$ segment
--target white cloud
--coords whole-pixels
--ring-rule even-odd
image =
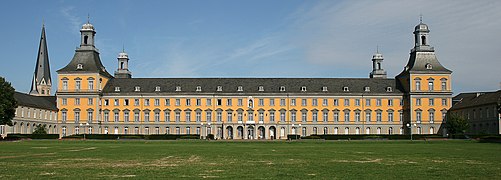
[[[73,33],[78,33],[82,24],[83,21],[78,17],[73,14],[75,9],[75,7],[71,6],[64,6],[66,7],[62,7],[60,11],[64,18],[68,21],[69,25],[69,31]]]

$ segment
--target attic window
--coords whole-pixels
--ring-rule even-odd
[[[302,86],[301,89],[302,92],[305,92],[306,90],[306,86]]]
[[[83,69],[83,65],[81,64],[77,64],[77,70],[79,70]]]
[[[159,92],[161,90],[160,86],[156,86],[155,89],[156,92]]]
[[[135,91],[138,92],[140,91],[140,87],[139,86],[135,86]]]
[[[370,92],[370,87],[366,86],[365,88],[364,86],[364,91],[369,92]]]
[[[264,87],[263,86],[259,86],[258,91],[262,92],[263,90],[264,92]]]
[[[346,92],[350,91],[349,90],[349,88],[345,86],[344,88],[343,86],[343,91]]]
[[[202,91],[201,86],[197,86],[196,89],[197,93],[198,92]]]
[[[386,90],[388,92],[392,92],[392,90],[393,92],[392,87],[387,87]]]
[[[285,90],[285,86],[281,86],[280,89],[281,92],[284,92]]]
[[[325,86],[321,88],[323,89],[322,90],[323,92],[327,92],[328,90],[329,89]]]
[[[432,69],[432,65],[429,63],[428,63],[424,66],[426,66],[426,69],[431,70]]]
[[[222,91],[222,86],[217,86],[217,91]]]
[[[120,92],[120,87],[115,87],[115,92]]]
[[[242,86],[238,86],[237,91],[243,91],[243,87]]]
[[[181,91],[181,86],[176,86],[175,92],[176,91]]]

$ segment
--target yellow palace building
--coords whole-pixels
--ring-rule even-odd
[[[388,78],[382,67],[383,55],[378,52],[372,58],[373,70],[368,78],[133,78],[128,68],[129,58],[127,53],[120,52],[117,59],[118,67],[112,76],[101,63],[99,53],[94,44],[96,32],[92,24],[88,22],[81,27],[81,46],[76,50],[73,59],[64,67],[57,71],[57,132],[62,136],[76,134],[198,134],[203,138],[210,134],[221,139],[285,139],[287,135],[294,134],[305,136],[316,134],[410,134],[437,134],[441,128],[446,112],[451,107],[451,71],[442,66],[436,58],[434,48],[428,44],[429,27],[421,22],[414,29],[415,45],[411,50],[408,62],[403,71],[394,78]]]

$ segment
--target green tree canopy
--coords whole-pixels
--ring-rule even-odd
[[[0,77],[0,125],[7,125],[12,126],[12,119],[13,119],[15,115],[15,111],[17,107],[17,102],[14,97],[14,94],[15,90],[11,85],[11,83],[6,81],[3,77]]]
[[[46,131],[45,125],[37,125],[34,132],[31,134],[47,134],[47,129]]]
[[[460,116],[454,113],[449,113],[447,117],[446,123],[446,127],[448,131],[451,135],[456,134],[464,134],[469,127],[469,124],[467,120]]]

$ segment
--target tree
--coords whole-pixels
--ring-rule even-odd
[[[11,85],[11,83],[6,81],[3,77],[0,77],[0,125],[7,125],[12,126],[12,119],[13,119],[15,115],[15,111],[17,107],[17,102],[14,97],[14,94],[15,90]]]
[[[460,116],[454,113],[449,113],[449,114],[447,117],[446,123],[446,127],[450,135],[458,134],[465,134],[466,130],[469,128],[469,124],[467,120]]]
[[[47,132],[45,126],[46,125],[39,125],[41,124],[37,125],[33,133],[31,134],[47,134]]]

